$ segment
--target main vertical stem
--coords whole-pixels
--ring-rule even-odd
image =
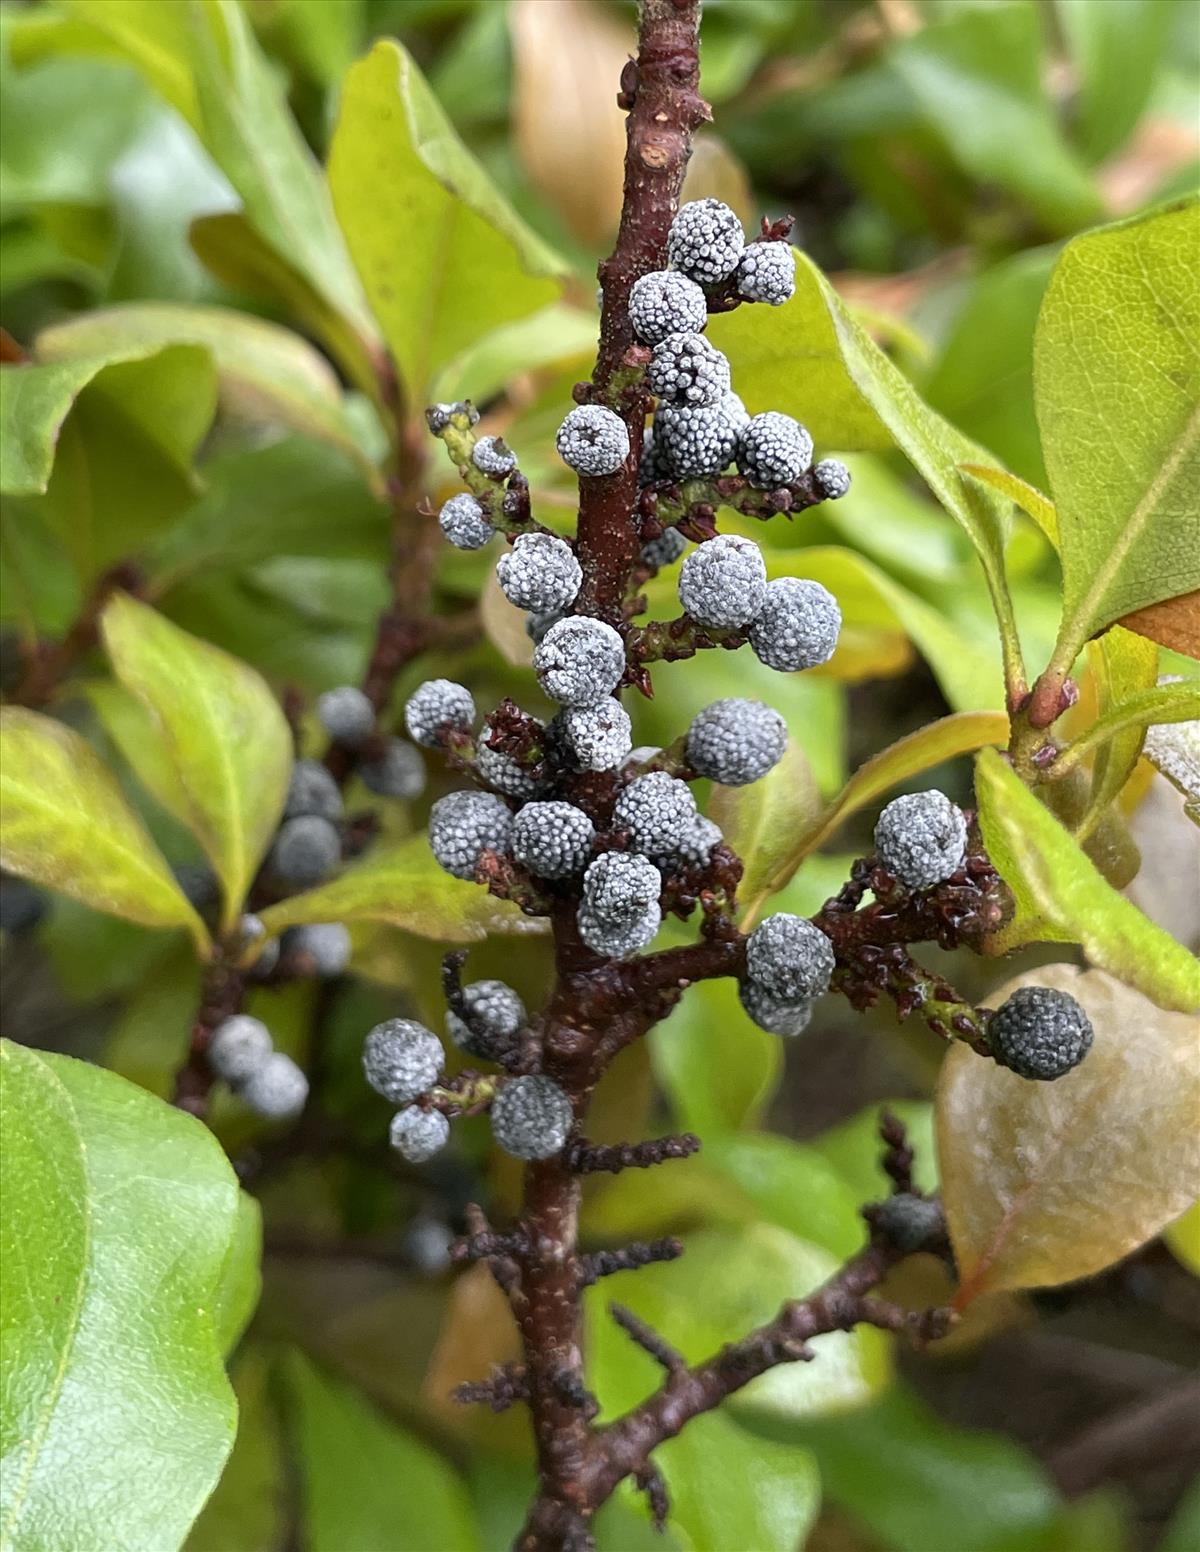
[[[695,127],[710,115],[699,94],[699,0],[640,0],[638,59],[625,67],[620,101],[628,110],[623,210],[615,249],[599,268],[603,294],[600,343],[591,396],[620,413],[629,430],[630,454],[617,474],[581,481],[576,550],[585,575],[576,610],[620,626],[627,579],[639,553],[638,472],[649,400],[640,368],[644,363],[628,320],[628,297],[637,277],[664,264],[669,227],[676,210]],[[579,1186],[561,1157],[530,1166],[526,1176],[520,1289],[514,1301],[522,1337],[539,1472],[539,1495],[517,1544],[522,1552],[579,1552],[592,1545],[587,1465],[594,1444],[584,1391],[577,1228]],[[580,1120],[595,1077],[591,1055],[605,1031],[571,1018],[554,998],[543,1034],[544,1070],[570,1093]],[[570,907],[553,921],[560,978],[576,967],[581,952]]]

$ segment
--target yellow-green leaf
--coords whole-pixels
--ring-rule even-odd
[[[1036,488],[1009,471],[975,463],[963,463],[958,466],[961,472],[1009,498],[1035,522],[1045,536],[1057,549],[1059,542],[1057,514],[1053,503]]]
[[[1045,456],[1060,529],[1064,587],[1063,626],[1057,656],[1066,669],[1086,638],[1128,612],[1200,588],[1200,351],[1200,289],[1195,260],[1200,247],[1200,205],[1193,201],[1085,234],[1068,245],[1054,270],[1043,304],[1035,342],[1035,394]]]
[[[1024,938],[1078,943],[1091,963],[1114,974],[1163,1007],[1193,1013],[1200,1009],[1200,961],[1113,889],[1064,827],[1037,799],[995,750],[984,750],[976,761],[976,786],[981,826],[989,855],[1025,914]]]
[[[1088,654],[1095,681],[1100,722],[1115,715],[1138,694],[1149,690],[1156,684],[1159,654],[1155,644],[1117,625],[1089,645]],[[1097,747],[1088,811],[1082,827],[1086,834],[1118,795],[1135,766],[1142,747],[1146,722],[1135,719],[1123,732],[1114,728]],[[1094,737],[1095,724],[1084,737]]]
[[[957,1044],[942,1068],[936,1101],[937,1133],[943,1198],[960,1274],[959,1307],[986,1290],[1054,1285],[1093,1274],[1121,1258],[1179,1216],[1200,1191],[1200,1066],[1196,1061],[1200,1024],[1193,1015],[1163,1012],[1139,993],[1103,972],[1058,964],[1031,972],[998,989],[988,1001],[998,1005],[1019,985],[1045,985],[1069,992],[1085,1007],[1094,1028],[1094,1045],[1079,1067],[1052,1083],[1028,1081]]]
[[[151,713],[187,800],[187,820],[221,880],[226,895],[225,921],[234,920],[281,815],[292,763],[292,736],[277,700],[257,672],[221,650],[183,631],[152,609],[124,595],[116,595],[106,608],[101,623],[104,643],[117,676]]]
[[[68,895],[95,909],[151,927],[187,927],[204,953],[208,947],[207,933],[142,823],[126,803],[114,777],[81,735],[52,719],[16,706],[0,709],[0,791],[3,815],[0,860],[6,869]]]
[[[489,934],[540,934],[546,930],[546,920],[523,915],[514,905],[491,896],[482,886],[452,877],[441,869],[431,854],[426,835],[422,833],[395,844],[375,847],[366,860],[327,883],[274,905],[261,913],[264,924],[272,936],[287,926],[326,921],[389,923],[424,938],[461,942],[480,941]]]
[[[744,871],[739,893],[743,930],[749,930],[767,897],[787,882],[794,869],[791,857],[796,832],[810,828],[820,802],[813,774],[801,746],[790,738],[783,758],[763,780],[744,787],[715,787],[709,807],[710,816],[722,828],[726,841],[742,859]]]
[[[515,213],[459,139],[414,61],[400,44],[387,39],[351,68],[343,87],[340,115],[330,154],[329,177],[337,215],[355,263],[409,394],[419,408],[433,374],[488,331],[553,301],[564,265]]]

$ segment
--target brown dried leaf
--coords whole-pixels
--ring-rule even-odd
[[[1200,658],[1200,591],[1194,591],[1127,614],[1118,622],[1125,628],[1173,650],[1195,658]]]
[[[515,66],[513,109],[515,136],[519,153],[533,183],[558,209],[575,235],[588,244],[599,245],[615,231],[620,216],[625,135],[624,115],[616,104],[614,87],[628,59],[631,34],[612,16],[586,0],[512,0],[508,11]]]
[[[1036,983],[1068,991],[1084,1005],[1096,1031],[1093,1049],[1077,1069],[1055,1082],[1027,1081],[958,1045],[947,1055],[938,1085],[936,1119],[943,1197],[961,1280],[956,1305],[961,1309],[984,1291],[1056,1285],[1095,1273],[1144,1243],[1187,1208],[1200,1190],[1200,1019],[1193,1015],[1160,1010],[1138,992],[1105,973],[1060,963],[1015,978],[989,1000],[997,1006],[1018,986]]]

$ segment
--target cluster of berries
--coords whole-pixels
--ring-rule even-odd
[[[363,1053],[363,1069],[369,1085],[391,1103],[400,1106],[390,1125],[390,1143],[411,1163],[424,1163],[445,1145],[449,1136],[449,1120],[433,1102],[432,1093],[442,1075],[446,1051],[435,1033],[415,1020],[398,1018],[377,1025],[366,1036]],[[548,1158],[563,1148],[574,1122],[571,1101],[561,1087],[543,1075],[524,1075],[498,1079],[488,1107],[494,1141],[512,1156],[527,1161]],[[463,1004],[469,1023],[453,1013],[448,1015],[447,1026],[454,1043],[473,1054],[494,1060],[510,1051],[527,1018],[520,997],[503,982],[486,979],[463,988]]]
[[[264,1117],[282,1119],[294,1116],[302,1110],[308,1095],[308,1079],[290,1056],[275,1050],[269,1029],[260,1019],[246,1014],[237,1014],[223,1020],[212,1032],[207,1052],[209,1064],[216,1075],[226,1081],[246,1105]]]
[[[368,790],[379,796],[409,800],[419,797],[425,788],[426,772],[420,754],[412,745],[396,736],[375,734],[375,712],[370,700],[362,690],[354,686],[344,685],[326,692],[317,699],[317,716],[333,743],[357,755],[356,772]]]

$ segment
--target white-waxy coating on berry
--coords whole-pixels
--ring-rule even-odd
[[[380,755],[359,765],[358,774],[369,790],[381,796],[400,799],[412,799],[420,795],[425,786],[426,774],[424,761],[415,746],[398,738],[389,736]]]
[[[520,799],[533,798],[541,789],[541,783],[531,770],[503,751],[493,747],[488,741],[492,732],[492,723],[485,720],[476,746],[475,761],[478,774],[487,785],[508,796]]]
[[[324,764],[314,759],[300,759],[293,765],[284,811],[285,817],[290,818],[306,815],[317,815],[330,821],[338,821],[343,815],[343,800],[338,784]]]
[[[463,1001],[470,1020],[469,1025],[451,1009],[446,1016],[447,1032],[457,1047],[484,1058],[493,1059],[495,1051],[508,1048],[527,1021],[527,1013],[522,1000],[514,989],[498,979],[485,979],[463,986]]]
[[[611,770],[619,766],[632,747],[631,721],[627,712],[618,700],[610,696],[593,705],[563,709],[558,719],[564,741],[575,762],[581,769],[598,771]]]
[[[835,964],[835,957],[830,939],[807,919],[787,913],[780,913],[764,919],[747,940],[747,976],[770,996],[782,1002],[796,1002],[817,997],[827,991]]]
[[[582,872],[591,856],[594,828],[591,819],[580,809],[564,800],[526,803],[514,818],[511,837],[511,848],[514,858],[536,877],[547,879],[565,878]]]
[[[385,1021],[372,1028],[365,1038],[362,1058],[364,1074],[369,1085],[386,1099],[396,1104],[407,1104],[432,1087],[437,1081],[443,1069],[445,1054],[440,1040],[430,1029],[415,1020],[399,1018]]]
[[[656,935],[661,924],[661,910],[657,903],[653,903],[637,916],[623,921],[613,922],[600,915],[584,900],[578,908],[576,919],[580,937],[587,947],[597,954],[616,959],[625,958],[648,946]]]
[[[348,928],[341,923],[332,922],[301,925],[288,930],[283,937],[283,951],[285,959],[311,961],[312,973],[322,977],[339,976],[346,968],[351,958],[351,941]]]
[[[404,713],[406,728],[411,738],[419,745],[429,748],[439,747],[443,731],[468,732],[472,726],[476,715],[475,703],[470,691],[464,685],[442,678],[425,681],[415,690],[406,703]]]
[[[656,415],[656,441],[670,475],[679,479],[697,478],[719,474],[729,466],[736,454],[741,431],[750,419],[741,400],[735,393],[727,393],[717,405],[700,407],[662,403]]]
[[[652,393],[662,401],[674,404],[695,406],[716,405],[729,393],[731,380],[728,360],[703,335],[692,332],[682,332],[669,336],[654,347],[647,371],[647,381]]]
[[[668,261],[671,267],[680,271],[702,285],[715,285],[730,276],[737,267],[745,244],[745,235],[736,213],[722,201],[710,197],[682,205],[672,223],[668,239]]]
[[[698,623],[709,628],[727,630],[745,627],[759,614],[767,594],[767,577],[765,564],[758,546],[751,540],[739,535],[718,535],[696,547],[686,558],[680,572],[678,592],[682,606]]]
[[[659,444],[655,436],[653,423],[645,428],[638,475],[639,485],[644,486],[665,482],[672,477],[664,449]]]
[[[513,816],[502,798],[490,793],[458,790],[438,799],[431,808],[428,831],[430,846],[437,861],[446,871],[459,878],[472,880],[484,850],[506,853],[509,843]]]
[[[1093,1028],[1085,1010],[1071,994],[1054,988],[1031,986],[1018,988],[990,1019],[986,1031],[989,1048],[996,1061],[1027,1080],[1050,1081],[1066,1074],[1084,1059],[1093,1043]]]
[[[841,612],[835,597],[820,584],[808,579],[785,577],[773,580],[767,587],[761,609],[750,625],[749,638],[752,650],[765,665],[781,672],[795,672],[828,662],[836,648],[841,628]]]
[[[722,831],[717,824],[705,816],[697,814],[692,826],[676,851],[681,862],[694,867],[704,867],[709,863],[713,849],[723,840]]]
[[[564,616],[563,611],[554,610],[541,613],[531,613],[527,615],[525,622],[525,629],[528,636],[535,646],[540,643],[551,626],[559,622]]]
[[[598,405],[582,405],[571,410],[561,424],[556,436],[556,447],[564,462],[578,474],[588,477],[600,477],[614,474],[629,456],[630,446],[628,430],[619,416],[606,407]]]
[[[358,748],[372,732],[375,722],[375,711],[369,698],[361,689],[351,685],[344,685],[325,692],[319,696],[316,705],[318,719],[330,738],[348,748]]]
[[[707,322],[707,300],[700,286],[679,271],[663,270],[644,274],[634,282],[629,295],[629,318],[635,333],[643,343],[653,346],[671,334],[681,332],[703,332]]]
[[[611,692],[622,677],[626,666],[624,644],[618,632],[604,621],[586,616],[571,616],[552,625],[535,649],[534,667],[543,690],[552,699],[566,706],[592,705]]]
[[[813,448],[812,438],[805,427],[788,415],[775,411],[767,411],[752,417],[741,431],[738,450],[738,468],[755,488],[772,490],[795,483],[809,469]]]
[[[247,952],[253,945],[266,938],[266,927],[257,915],[247,913],[240,917],[237,927],[237,935],[243,953]],[[277,937],[265,942],[253,963],[252,972],[255,979],[263,979],[274,971],[280,956],[280,943]]]
[[[785,241],[760,241],[747,245],[738,263],[736,284],[739,295],[747,300],[775,306],[781,305],[790,299],[795,289],[795,260],[789,244]]]
[[[536,614],[566,609],[574,600],[582,580],[582,569],[570,545],[555,535],[540,533],[528,533],[517,536],[511,548],[497,562],[497,577],[502,591],[511,604]]]
[[[469,400],[450,402],[439,402],[426,411],[427,424],[435,434],[445,429],[455,416],[464,416],[468,425],[473,426],[479,422],[480,416],[478,411]]]
[[[618,796],[613,812],[614,825],[629,832],[635,849],[651,857],[668,857],[676,854],[694,824],[697,812],[694,796],[686,783],[660,770],[635,778]]]
[[[643,545],[640,558],[644,565],[659,569],[671,564],[682,556],[687,548],[687,540],[676,527],[665,528],[659,536]]]
[[[873,1206],[871,1214],[873,1224],[895,1248],[906,1254],[912,1254],[931,1241],[945,1239],[945,1221],[939,1202],[902,1191]]]
[[[686,757],[693,769],[701,775],[728,786],[740,786],[759,780],[783,758],[787,742],[787,728],[783,716],[761,701],[739,698],[728,698],[713,703],[696,715],[688,732],[686,743]]]
[[[516,469],[517,459],[515,454],[498,436],[485,436],[478,439],[472,451],[472,461],[477,469],[490,477],[504,477]]]
[[[657,907],[662,888],[662,876],[657,867],[644,856],[625,852],[608,852],[600,855],[589,865],[584,878],[583,899],[590,912],[599,919],[615,926],[631,925],[652,907]]]
[[[298,1114],[303,1108],[308,1096],[309,1086],[307,1077],[291,1057],[281,1052],[272,1052],[249,1076],[238,1088],[239,1096],[248,1107],[260,1115],[272,1119],[283,1119]]]
[[[563,1089],[551,1079],[541,1074],[511,1078],[498,1092],[491,1106],[491,1122],[493,1135],[498,1145],[512,1156],[529,1161],[549,1158],[561,1151],[571,1130],[574,1118],[570,1099]]]
[[[341,844],[338,832],[329,820],[315,815],[304,815],[284,821],[276,835],[269,857],[269,869],[282,881],[300,886],[315,884],[326,876],[340,859]]]
[[[494,530],[479,502],[469,492],[462,492],[448,499],[442,507],[439,516],[439,524],[446,539],[455,547],[465,550],[476,550],[486,545],[493,536]]]
[[[847,494],[852,484],[850,471],[846,465],[839,460],[826,458],[821,460],[813,466],[812,475],[814,485],[818,493],[826,500],[838,500]]]
[[[449,1138],[450,1126],[446,1116],[435,1110],[423,1110],[415,1106],[410,1106],[396,1113],[389,1126],[389,1142],[408,1163],[418,1164],[426,1162],[444,1147]]]
[[[881,865],[903,884],[912,889],[926,888],[948,879],[963,865],[967,839],[966,821],[960,809],[940,791],[929,790],[900,796],[888,803],[880,813],[874,832],[875,847]]]
[[[804,1032],[811,1020],[813,1009],[812,999],[783,1000],[773,996],[756,982],[747,979],[739,982],[739,996],[743,1009],[755,1024],[767,1032],[781,1036],[794,1037]]]
[[[237,1014],[222,1020],[213,1031],[207,1049],[208,1063],[217,1076],[234,1085],[244,1082],[272,1051],[273,1043],[269,1030],[261,1020],[246,1014]]]

